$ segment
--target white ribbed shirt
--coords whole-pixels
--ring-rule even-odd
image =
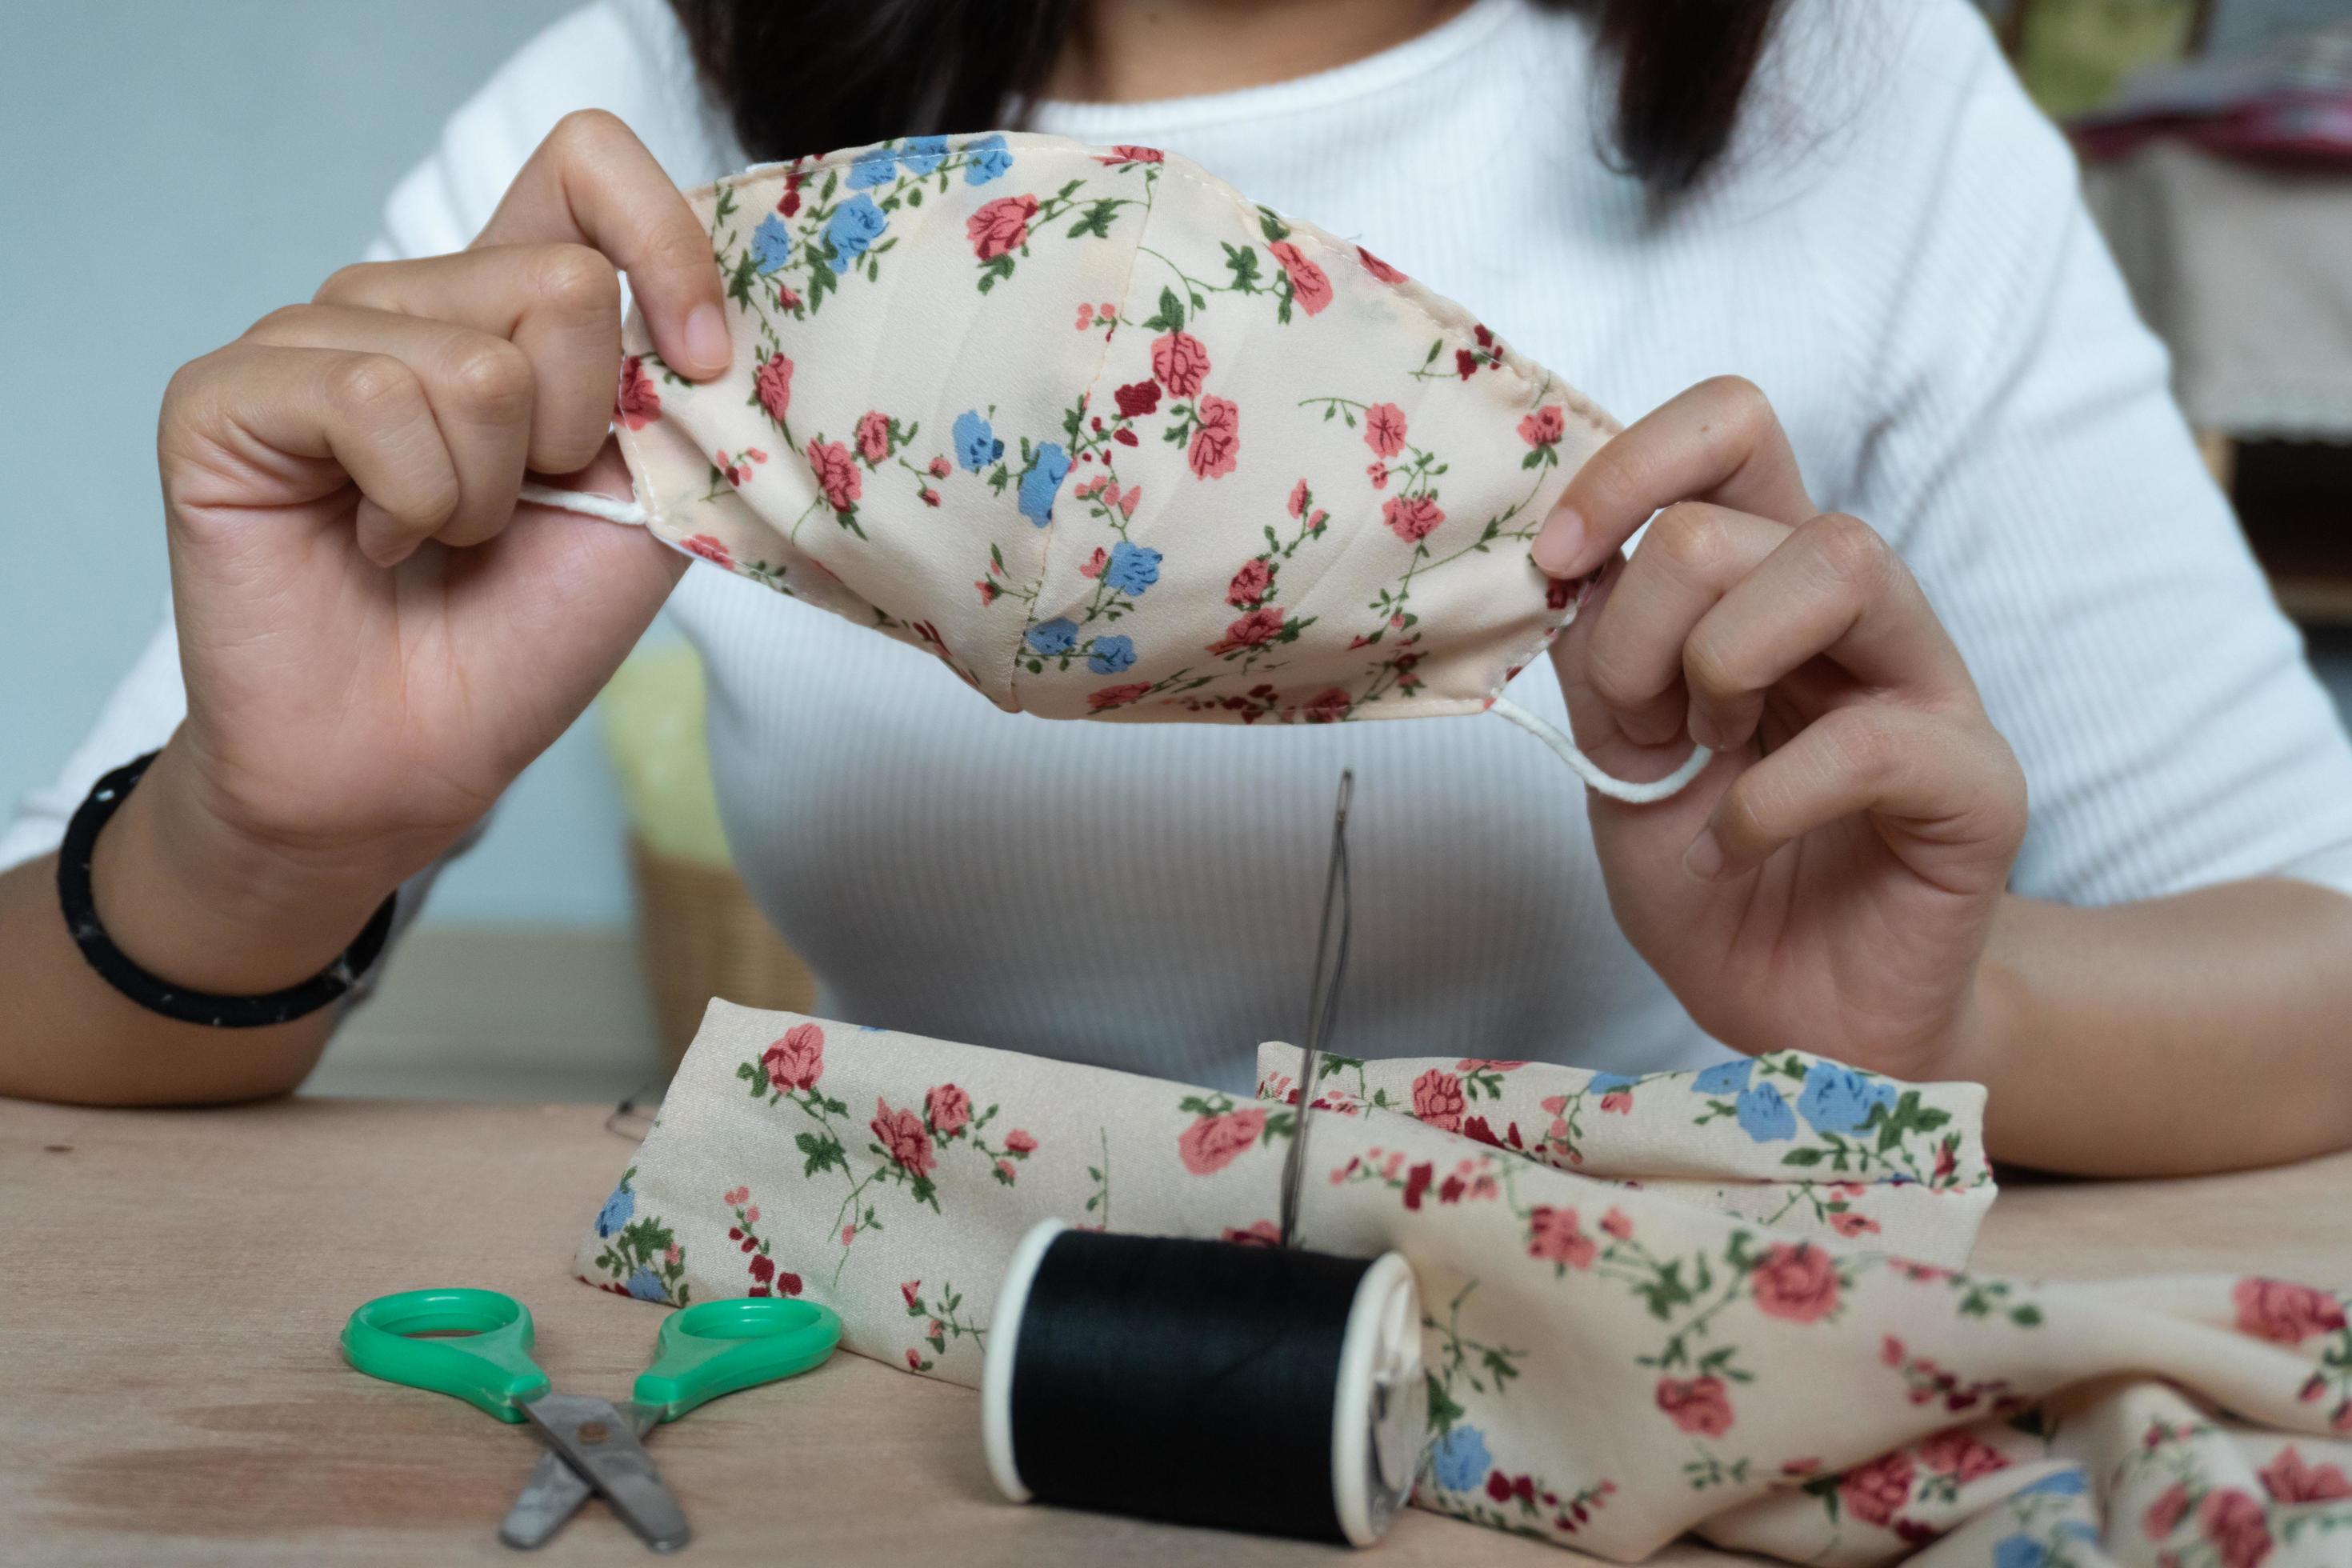
[[[1965,0],[1873,9],[1821,0],[1798,5],[1753,92],[1734,155],[1701,193],[1657,212],[1596,133],[1611,84],[1582,21],[1516,0],[1483,0],[1418,39],[1340,68],[1264,89],[1134,105],[1043,104],[1035,129],[1181,151],[1261,201],[1357,240],[1474,310],[1512,343],[1628,420],[1710,374],[1746,374],[1771,397],[1818,504],[1870,520],[1905,554],[1961,648],[2030,781],[2032,817],[2012,886],[2044,899],[2103,904],[2270,873],[2352,889],[2352,747],[2261,579],[2168,394],[2163,351],[2140,325],[2080,201],[2067,148],[2026,100]],[[1492,716],[1295,728],[1063,723],[998,712],[926,655],[698,564],[669,608],[709,664],[712,764],[736,860],[768,915],[818,973],[831,1016],[1232,1087],[1247,1083],[1255,1042],[1297,1032],[1305,1009],[1337,773],[1355,768],[1353,954],[1336,1046],[1348,1052],[1559,1058],[1622,1072],[1696,1064],[1720,1056],[1613,926],[1576,784],[1541,746]],[[698,89],[664,0],[603,0],[543,34],[499,72],[391,199],[382,254],[427,255],[463,246],[543,134],[569,110],[602,106],[627,120],[680,184],[702,183],[746,161]],[[46,849],[97,773],[167,736],[184,704],[167,626],[64,770],[0,841],[0,865]],[[1566,724],[1549,662],[1538,659],[1510,689],[1521,705]]]

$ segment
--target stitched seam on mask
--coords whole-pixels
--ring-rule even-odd
[[[1136,244],[1129,249],[1129,269],[1118,293],[1118,319],[1123,321],[1130,303],[1139,260],[1150,235],[1150,208],[1139,221]],[[1117,328],[1106,335],[1097,365],[1085,384],[1082,395],[1081,426],[1103,379],[1114,346]],[[1044,534],[1036,579],[1033,586],[1033,613],[1050,571],[1053,545],[1060,531],[1060,522],[1049,517]],[[1028,627],[1024,626],[1011,648],[1007,675],[1008,693],[1019,707],[1019,671]],[[1062,500],[1057,487],[1055,504]]]

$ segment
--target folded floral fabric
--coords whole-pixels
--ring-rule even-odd
[[[1735,1216],[1643,1184],[1632,1114],[1594,1109],[1575,1146],[1598,1166],[1601,1116],[1627,1115],[1604,1179],[1402,1115],[1316,1115],[1310,1135],[1302,1239],[1336,1254],[1404,1253],[1421,1282],[1434,1442],[1416,1501],[1439,1511],[1632,1562],[1690,1530],[1723,1544],[1814,1563],[2049,1564],[2343,1563],[2352,1540],[2352,1339],[2343,1299],[2312,1287],[2249,1277],[2043,1285],[1979,1275]],[[721,1295],[805,1294],[841,1311],[849,1349],[962,1384],[978,1383],[996,1289],[1017,1239],[1045,1216],[1125,1231],[1272,1242],[1281,1168],[1299,1112],[1130,1074],[714,1004],[652,1131],[578,1249],[583,1279],[646,1300],[678,1303]],[[1711,1089],[1639,1079],[1633,1101],[1738,1098],[1725,1070]],[[1369,1064],[1327,1083],[1376,1108],[1393,1068]],[[1811,1065],[1796,1057],[1756,1067],[1806,1095]],[[1916,1159],[1960,1125],[1954,1121],[1897,1133]],[[1756,1185],[1757,1148],[1747,1148],[1727,1186]],[[1523,1143],[1568,1115],[1522,1121]],[[1293,1058],[1269,1051],[1273,1088]]]
[[[1322,1057],[1310,1105],[1348,1114],[1396,1113],[1554,1167],[1641,1186],[1800,1234],[1838,1236],[1930,1262],[1963,1262],[1997,1189],[1982,1144],[1983,1087],[1966,1083],[1908,1085],[1801,1052],[1782,1051],[1701,1069],[1627,1077],[1535,1062],[1471,1058],[1394,1058],[1374,1061],[1328,1054]],[[1297,1104],[1299,1048],[1269,1043],[1260,1049],[1260,1098]]]

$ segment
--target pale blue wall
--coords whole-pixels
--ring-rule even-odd
[[[0,810],[52,773],[154,625],[167,585],[152,448],[158,397],[174,367],[233,337],[271,307],[302,299],[370,241],[389,187],[430,145],[442,121],[517,46],[577,0],[211,0],[197,5],[157,0],[5,0],[0,21],[0,336],[8,367],[0,430]],[[593,923],[626,919],[618,804],[588,725],[580,726],[524,777],[480,848],[445,880],[433,917]]]

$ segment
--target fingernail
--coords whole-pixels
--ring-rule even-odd
[[[731,342],[723,314],[718,306],[707,303],[695,307],[688,320],[685,331],[686,345],[690,360],[707,373],[714,374],[726,369],[731,359]]]
[[[1725,864],[1725,856],[1722,847],[1710,828],[1701,833],[1687,848],[1683,858],[1684,868],[1694,879],[1704,881],[1713,881],[1720,876]]]
[[[1582,518],[1571,509],[1563,508],[1555,511],[1540,531],[1531,552],[1538,567],[1555,578],[1572,575],[1585,547],[1586,529]]]

